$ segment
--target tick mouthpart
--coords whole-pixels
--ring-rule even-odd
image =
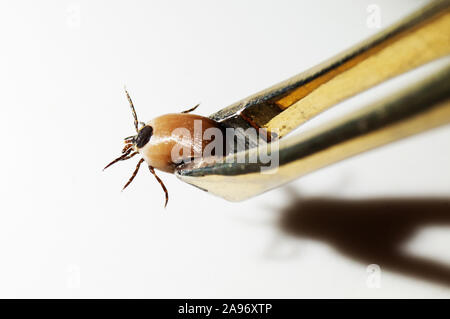
[[[134,142],[136,146],[136,147],[140,148],[146,145],[150,139],[153,133],[153,129],[152,127],[147,125],[148,126],[144,126],[141,130],[140,129],[138,135],[134,138]]]

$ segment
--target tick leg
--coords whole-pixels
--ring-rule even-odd
[[[137,152],[133,152],[135,153],[132,153],[129,155],[123,158],[122,160],[127,160],[133,157],[138,154],[140,153]]]
[[[123,153],[121,156],[114,160],[106,166],[105,167],[103,170],[104,170],[110,166],[118,162],[118,161],[122,161],[123,160],[131,153],[132,149],[130,148],[124,152]]]
[[[139,153],[137,152],[131,153],[132,154],[128,155],[129,154],[131,150],[132,149],[130,149],[120,157],[115,160],[106,166],[103,170],[104,170],[110,166],[118,162],[119,161],[127,160],[133,157]]]
[[[197,104],[197,105],[190,109],[186,110],[180,113],[189,113],[195,110],[200,104]]]
[[[131,98],[125,86],[124,89],[131,108],[134,120],[134,125],[137,133],[139,131],[138,126],[138,120],[136,112]]]
[[[133,144],[129,143],[130,144],[126,144],[123,149],[122,152],[122,154],[129,150],[129,149],[133,147]]]
[[[193,156],[188,159],[183,159],[178,163],[174,164],[175,167],[177,167],[181,166],[185,164],[187,164],[195,160],[195,157]]]
[[[148,165],[150,171],[155,177],[160,184],[163,189],[165,193],[165,203],[164,207],[166,208],[168,201],[168,193],[167,189],[161,179],[157,176],[153,167],[149,165],[149,167]]]
[[[128,182],[126,183],[122,190],[122,191],[129,186],[136,176],[139,170],[140,166],[144,161],[143,157],[138,163],[135,169],[135,170],[132,175]]]

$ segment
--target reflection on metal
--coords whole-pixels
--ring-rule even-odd
[[[311,69],[281,83],[230,106],[210,116],[225,126],[245,128],[249,127],[262,128],[278,133],[281,138],[301,124],[346,98],[353,96],[388,79],[433,60],[450,54],[450,1],[436,1],[389,28],[358,45]],[[428,129],[450,122],[450,66],[447,65],[429,77],[389,97],[344,118],[302,135],[281,141],[279,145],[279,168],[271,174],[261,174],[262,163],[193,163],[181,168],[176,175],[184,181],[232,201],[243,200],[283,184],[315,170],[362,152]],[[258,149],[250,149],[245,155],[251,155]]]

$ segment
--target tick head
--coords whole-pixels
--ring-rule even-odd
[[[144,125],[139,131],[137,135],[133,137],[133,142],[137,148],[141,148],[145,146],[150,140],[151,137],[153,133],[153,129],[151,126],[147,125]]]
[[[138,154],[139,154],[139,149],[145,147],[150,140],[153,134],[153,127],[142,122],[139,122],[135,110],[133,103],[126,89],[125,88],[125,92],[131,108],[134,120],[134,126],[137,133],[136,135],[130,136],[124,139],[125,141],[125,145],[122,151],[122,155],[117,158],[107,165],[104,169],[120,161],[127,160]],[[163,183],[160,179],[156,174],[153,167],[149,165],[150,172],[153,174],[162,187],[165,193],[166,197],[165,207],[167,205],[168,197],[168,193],[166,188]],[[134,172],[129,180],[122,189],[124,189],[132,182],[136,175],[141,165],[146,160],[143,158],[141,158],[138,163]],[[141,128],[139,128],[139,123],[141,123]]]
[[[137,134],[125,138],[124,140],[126,145],[127,145],[131,144],[136,150],[145,146],[150,140],[153,134],[153,129],[150,125],[146,125],[143,123],[141,128],[139,129]]]

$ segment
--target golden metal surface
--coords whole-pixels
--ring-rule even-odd
[[[284,103],[283,107],[288,108],[263,126],[271,130],[278,129],[281,137],[314,116],[343,100],[399,74],[438,58],[450,54],[450,9],[445,12],[423,22],[411,30],[407,30],[359,55],[336,68],[331,70],[308,84],[299,88],[275,103]],[[308,86],[313,84],[316,88],[304,94],[303,89],[309,90]],[[302,99],[297,96],[299,91],[303,94]],[[316,80],[324,84],[315,84]]]
[[[231,201],[238,201],[260,194],[320,168],[357,154],[400,139],[450,122],[450,62],[439,71],[395,94],[348,116],[301,135],[282,140],[279,144],[279,168],[261,174],[262,163],[237,163],[236,158],[253,156],[259,150],[254,148],[241,153],[229,155],[224,162],[208,163],[192,163],[180,168],[176,173],[177,177],[186,182]],[[251,96],[209,116],[227,127],[264,128],[270,131],[278,130],[280,138],[306,121],[339,102],[391,78],[438,58],[450,55],[450,0],[433,2],[382,32],[317,66],[272,87]],[[275,144],[267,144],[274,151]],[[249,142],[248,146],[256,145]]]
[[[445,124],[450,123],[450,63],[444,69],[388,98],[378,102],[346,117],[305,134],[282,140],[279,145],[279,167],[263,174],[259,170],[266,165],[259,163],[237,163],[236,158],[242,154],[230,155],[233,159],[232,163],[198,164],[185,167],[176,173],[179,178],[186,182],[231,201],[240,201],[277,187],[320,168],[357,154],[405,137]],[[259,150],[251,148],[245,155],[250,156]]]
[[[368,39],[318,65],[278,84],[242,100],[209,116],[218,122],[237,122],[239,126],[263,127],[269,130],[277,130],[280,137],[285,135],[306,121],[335,104],[347,98],[357,94],[388,79],[433,60],[450,54],[450,0],[435,1]]]

